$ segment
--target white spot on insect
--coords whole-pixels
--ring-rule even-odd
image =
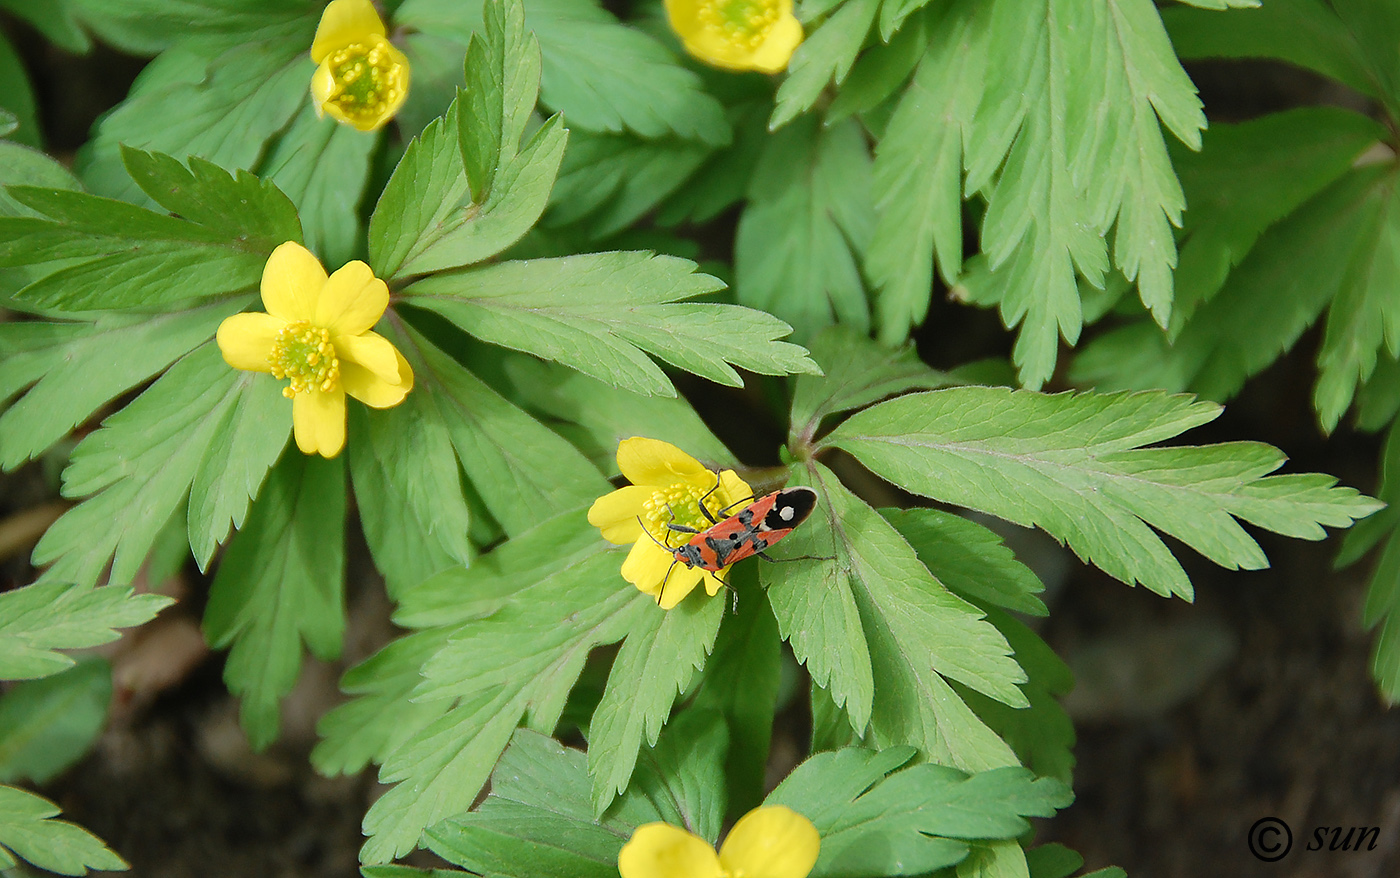
[[[780,518],[785,522],[793,520],[795,510],[791,507],[783,507],[779,513]]]

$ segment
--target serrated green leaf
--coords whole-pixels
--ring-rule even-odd
[[[41,678],[61,671],[74,665],[74,659],[57,651],[90,647],[111,641],[119,636],[114,629],[142,625],[173,601],[168,598],[152,594],[134,595],[131,587],[108,586],[100,588],[62,583],[38,583],[0,594],[0,680]]]
[[[188,544],[201,570],[206,570],[216,548],[232,531],[241,527],[252,499],[256,496],[268,471],[278,459],[289,439],[286,402],[277,381],[265,376],[239,375],[241,390],[232,406],[228,419],[214,435],[191,485],[187,518]]]
[[[855,414],[824,440],[851,453],[878,474],[917,494],[980,510],[1018,524],[1040,526],[1086,561],[1128,584],[1142,583],[1157,594],[1191,596],[1191,586],[1182,568],[1152,528],[1167,532],[1227,569],[1258,569],[1268,564],[1262,550],[1234,519],[1293,537],[1321,540],[1326,534],[1322,526],[1343,527],[1379,508],[1377,502],[1316,473],[1267,476],[1286,459],[1277,449],[1258,443],[1238,442],[1199,447],[1142,448],[1214,419],[1221,410],[1212,404],[1162,393],[1047,395],[997,388],[963,387],[905,396]]]
[[[974,843],[968,856],[956,865],[956,878],[1030,878],[1029,868],[1024,851],[1019,843],[1013,840]]]
[[[521,2],[489,3],[484,4],[482,36],[473,35],[465,59],[466,82],[465,105],[459,116],[458,138],[472,201],[480,204],[492,185],[501,164],[514,157],[538,91],[541,73],[540,47],[534,35],[526,31],[524,7]]]
[[[509,353],[504,357],[494,348],[490,355],[504,361],[504,368],[516,397],[529,410],[546,419],[593,463],[608,479],[619,475],[615,457],[620,440],[634,436],[647,436],[681,446],[705,463],[733,465],[734,457],[725,445],[716,437],[684,397],[643,396],[604,383],[557,364],[548,363],[523,354]]]
[[[312,108],[306,107],[276,142],[262,165],[265,180],[277,186],[296,207],[305,236],[305,243],[326,265],[339,266],[358,254],[363,244],[364,225],[361,219],[360,206],[366,190],[377,139],[333,120],[318,118]]]
[[[153,315],[101,315],[91,323],[17,322],[0,325],[0,404],[13,399],[0,417],[0,466],[10,470],[42,453],[107,402],[164,370],[167,366],[214,335],[219,322],[246,304],[242,301],[216,303],[187,311]]]
[[[44,798],[12,787],[0,786],[0,868],[9,868],[15,864],[12,854],[43,869],[65,875],[85,875],[90,870],[125,870],[130,867],[98,838],[75,824],[54,819],[60,809]]]
[[[41,151],[8,141],[0,140],[0,216],[41,216],[14,200],[3,187],[14,185],[31,186],[56,189],[78,190],[82,186],[67,168]]]
[[[868,249],[875,225],[869,150],[858,124],[851,119],[823,130],[815,118],[806,118],[772,136],[754,172],[747,203],[735,239],[735,288],[740,302],[777,314],[794,326],[799,338],[809,337],[832,322],[842,322],[862,332],[869,326],[869,308],[858,264]]]
[[[592,799],[596,816],[602,814],[628,785],[642,745],[655,746],[678,693],[684,691],[712,648],[725,610],[724,600],[686,601],[671,611],[649,613],[638,619],[613,663],[604,695],[594,712],[589,729],[589,773],[592,778]]]
[[[831,81],[840,86],[849,72],[874,22],[881,0],[846,0],[839,9],[808,35],[794,53],[788,67],[789,71],[777,93],[775,107],[769,122],[770,129],[776,130],[813,106]],[[817,14],[804,6],[804,17]]]
[[[524,731],[517,732],[493,776],[492,793],[478,809],[437,823],[425,833],[431,850],[450,861],[476,872],[509,878],[525,878],[542,875],[568,875],[583,878],[607,878],[616,874],[618,853],[626,839],[625,829],[612,820],[600,825],[592,820],[588,805],[588,782],[582,753],[562,747],[543,736]]]
[[[325,662],[339,657],[345,623],[344,580],[345,477],[342,463],[289,451],[271,472],[243,528],[233,540],[220,565],[209,594],[203,625],[206,638],[214,648],[231,647],[223,674],[230,691],[242,697],[240,719],[254,749],[263,749],[276,738],[279,728],[279,700],[291,690],[300,671],[303,639],[312,653]]]
[[[1267,228],[1290,214],[1349,170],[1358,156],[1383,136],[1383,129],[1366,116],[1338,108],[1316,107],[1285,111],[1235,125],[1216,123],[1205,133],[1200,153],[1175,150],[1174,159],[1189,206],[1185,219],[1170,330],[1175,337],[1196,309],[1215,295]]]
[[[52,524],[32,553],[35,565],[52,565],[44,574],[45,579],[95,583],[110,560],[109,582],[120,585],[131,582],[164,526],[183,504],[195,479],[208,468],[221,469],[233,462],[246,469],[245,479],[254,479],[257,462],[219,455],[245,454],[249,445],[242,441],[226,441],[218,434],[235,428],[235,419],[244,416],[239,400],[257,384],[271,382],[270,377],[234,371],[223,360],[214,344],[206,344],[181,360],[145,392],[78,445],[64,474],[63,493],[69,497],[91,496]],[[204,494],[199,505],[213,503],[215,513],[235,514],[243,501],[242,497]],[[246,441],[256,449],[265,439],[256,436]],[[208,482],[210,493],[221,488]]]
[[[982,97],[987,59],[989,4],[962,0],[941,6],[929,14],[932,37],[910,85],[901,98],[876,149],[873,171],[877,221],[865,266],[876,292],[876,315],[882,341],[894,345],[907,338],[910,328],[922,323],[932,295],[934,259],[945,282],[953,284],[961,272],[963,257],[961,193],[964,138],[969,134],[973,115]]]
[[[868,338],[838,324],[825,330],[811,342],[811,355],[826,373],[823,377],[803,375],[797,379],[791,410],[789,440],[797,442],[812,442],[826,416],[859,408],[891,396],[916,389],[930,389],[956,382],[949,376],[924,365],[912,346],[893,350],[875,345]]]
[[[82,758],[104,726],[112,693],[111,667],[101,658],[89,658],[76,666],[49,678],[21,683],[0,696],[0,781],[9,782],[22,779],[38,784],[46,783]]]
[[[611,815],[616,821],[632,826],[660,820],[685,829],[713,844],[717,841],[724,820],[726,800],[724,778],[725,759],[730,747],[730,739],[723,717],[716,711],[697,705],[681,712],[668,723],[657,745],[640,753],[631,786],[619,799]]]
[[[822,848],[812,876],[865,875],[921,875],[959,862],[970,850],[966,839],[1012,839],[1029,828],[1025,816],[1049,816],[1073,800],[1068,788],[1054,779],[1038,779],[1019,765],[969,774],[945,766],[925,763],[884,775],[908,759],[908,750],[875,752],[849,749],[812,756],[771,793],[764,804],[783,804],[812,819],[822,836]]]
[[[572,134],[545,220],[552,227],[574,224],[583,229],[590,239],[600,239],[626,228],[685,185],[699,185],[698,170],[714,152],[713,148],[699,143],[670,139],[651,141],[628,135],[602,135],[580,132]],[[748,180],[746,175],[741,183],[746,187]]]
[[[320,13],[305,4],[276,3],[207,5],[142,2],[139,14],[127,2],[125,10],[146,34],[152,33],[164,18],[184,39],[145,68],[126,100],[98,123],[94,136],[79,152],[76,169],[86,185],[100,195],[143,203],[147,200],[121,167],[120,144],[182,157],[194,154],[228,170],[256,168],[269,140],[286,127],[308,100],[307,89],[314,67],[307,54]],[[198,19],[211,15],[216,19],[201,33]]]
[[[736,819],[762,802],[763,779],[771,742],[782,667],[780,640],[776,621],[763,591],[745,588],[741,611],[731,615],[722,626],[712,653],[706,664],[702,686],[694,701],[695,707],[719,711],[727,726],[729,743],[725,760],[723,787],[728,790],[728,816]],[[738,589],[745,574],[742,569],[731,574],[730,585]]]
[[[777,565],[761,570],[780,630],[820,685],[829,687],[837,704],[845,708],[857,733],[866,732],[877,745],[914,744],[938,761],[977,770],[1016,763],[1014,755],[955,695],[944,678],[958,681],[1017,708],[1027,703],[1017,686],[1026,677],[1010,656],[1011,648],[975,607],[952,594],[920,563],[914,551],[884,519],[843,487],[827,468],[813,462],[806,475],[821,497],[813,520],[787,537],[775,557],[835,555],[835,563],[824,561]]]
[[[1038,595],[1045,587],[1032,571],[1019,561],[996,533],[963,517],[935,509],[916,508],[904,510],[885,509],[880,512],[913,547],[919,558],[940,581],[953,591],[965,597],[1034,616],[1046,616],[1050,612]]]
[[[579,509],[554,518],[506,542],[465,570],[450,570],[408,593],[396,622],[412,627],[446,627],[450,640],[425,663],[413,698],[420,703],[437,703],[443,713],[391,752],[382,764],[381,782],[397,784],[371,807],[364,824],[369,839],[360,854],[365,862],[382,862],[412,849],[425,827],[468,809],[521,719],[536,730],[552,730],[592,647],[621,640],[647,611],[662,612],[618,575],[622,555],[605,545]],[[485,618],[473,618],[481,606],[462,608],[462,595],[485,594],[502,603]],[[567,623],[560,623],[560,607],[570,608]]]
[[[730,364],[768,375],[816,369],[799,346],[776,340],[791,331],[782,321],[763,313],[733,305],[680,303],[684,299],[721,289],[723,284],[710,276],[696,273],[694,262],[645,252],[613,252],[549,259],[505,262],[466,271],[439,274],[412,284],[403,291],[412,304],[435,311],[473,335],[490,342],[556,360],[616,386],[651,395],[674,395],[674,388],[646,352],[721,384],[742,386],[742,380]]]
[[[682,181],[658,208],[654,220],[660,226],[672,226],[686,222],[697,224],[708,222],[744,198],[768,137],[765,121],[767,102],[748,101],[729,108],[729,122],[734,131],[732,142],[724,148],[710,153],[694,173],[690,173],[692,157],[699,151],[688,151],[676,144],[678,169],[669,176]],[[562,190],[574,181],[570,177],[575,167],[567,153],[550,216],[557,216],[571,208]],[[617,188],[640,189],[632,175],[625,174],[616,181]],[[613,205],[627,205],[644,202],[623,195],[614,200]],[[627,211],[609,210],[605,216],[642,215],[633,208]],[[576,137],[572,148],[579,149],[581,138]],[[666,179],[657,172],[658,184]]]
[[[1281,60],[1315,71],[1345,84],[1368,96],[1381,97],[1381,88],[1358,46],[1355,35],[1328,4],[1319,0],[1270,0],[1256,9],[1246,8],[1225,14],[1197,9],[1169,8],[1163,10],[1162,16],[1177,54],[1186,61],[1207,58],[1264,58]]]
[[[464,199],[469,201],[470,189],[463,166],[458,141],[462,101],[460,94],[444,114],[430,123],[410,142],[382,192],[369,223],[368,236],[369,262],[376,276],[387,279],[395,275],[423,238],[433,230],[445,224]]]
[[[536,0],[530,4],[528,23],[538,37],[543,55],[543,73],[540,100],[548,107],[564,113],[571,123],[587,130],[616,133],[626,128],[645,138],[672,136],[719,145],[728,143],[730,132],[721,103],[704,91],[700,77],[683,67],[663,45],[644,32],[619,22],[592,0]]]
[[[11,187],[9,196],[47,218],[23,217],[0,219],[0,265],[29,267],[38,278],[14,295],[19,302],[36,309],[79,312],[131,307],[144,308],[223,295],[256,286],[269,253],[282,242],[302,238],[295,208],[277,188],[242,171],[235,177],[214,165],[192,156],[189,171],[172,157],[127,149],[124,154],[133,177],[163,206],[181,215],[178,219],[118,201],[67,190]]]

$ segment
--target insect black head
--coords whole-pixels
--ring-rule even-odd
[[[794,528],[808,517],[816,506],[817,493],[809,487],[791,487],[778,492],[773,504],[764,518],[764,526],[770,530],[789,529]]]

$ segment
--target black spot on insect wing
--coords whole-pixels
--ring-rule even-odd
[[[815,507],[817,496],[815,490],[807,487],[793,487],[778,491],[772,506],[765,516],[763,524],[765,529],[770,530],[791,529],[803,522],[811,513]]]

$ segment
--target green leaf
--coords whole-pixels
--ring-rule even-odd
[[[777,623],[763,591],[745,589],[741,611],[733,614],[722,625],[694,703],[695,707],[720,711],[729,730],[724,768],[724,786],[729,792],[728,815],[736,819],[758,805],[763,797],[764,770],[768,760],[781,678],[782,658]],[[744,573],[742,568],[731,576],[730,583],[737,589]],[[668,735],[680,734],[674,721],[668,728]]]
[[[519,2],[489,3],[484,4],[483,37],[473,36],[466,54],[465,66],[466,74],[465,111],[459,114],[459,143],[472,200],[479,204],[492,185],[500,165],[514,157],[536,99],[541,75],[540,49],[535,36],[526,30],[523,4]]]
[[[956,866],[956,878],[1031,878],[1025,852],[1017,841],[1011,840],[976,843],[972,845],[969,855]]]
[[[167,4],[142,0],[140,13],[124,2],[137,31],[153,34],[161,18],[181,36],[180,45],[163,53],[143,70],[127,99],[98,123],[93,137],[80,151],[76,163],[79,176],[96,194],[145,204],[145,198],[123,169],[119,146],[124,145],[180,157],[195,155],[226,169],[255,169],[269,141],[286,127],[307,102],[307,88],[314,68],[307,53],[320,14],[305,4]],[[201,33],[199,19],[212,14],[211,27]]]
[[[791,328],[770,315],[733,305],[678,303],[682,300],[723,288],[720,281],[696,272],[694,262],[645,252],[613,252],[551,259],[505,262],[461,272],[443,273],[417,282],[403,291],[412,304],[435,311],[480,339],[558,361],[616,386],[651,395],[675,395],[671,383],[646,353],[722,384],[741,387],[743,382],[730,364],[768,375],[816,369],[799,346],[779,341]]]
[[[61,583],[37,583],[0,594],[0,680],[40,678],[63,671],[75,664],[73,659],[57,651],[90,647],[112,641],[120,635],[113,629],[142,625],[173,601],[168,598],[152,594],[135,595],[130,587],[109,586],[101,588]]]
[[[1255,9],[1247,8],[1223,15],[1198,9],[1168,8],[1162,14],[1176,52],[1184,60],[1211,58],[1263,58],[1280,60],[1318,72],[1371,97],[1381,97],[1381,87],[1358,45],[1356,36],[1330,6],[1321,0],[1270,0]]]
[[[530,4],[528,24],[538,37],[544,59],[540,101],[565,115],[571,123],[587,130],[616,133],[628,129],[645,138],[672,136],[719,145],[728,143],[730,132],[721,103],[704,91],[700,77],[678,63],[670,51],[641,30],[620,23],[593,0],[536,0]]]
[[[822,130],[815,118],[806,118],[772,136],[754,172],[747,205],[740,220],[735,243],[736,292],[742,303],[777,314],[795,327],[799,338],[807,338],[832,322],[842,322],[861,332],[869,326],[869,309],[858,265],[870,244],[875,225],[870,158],[865,139],[858,124],[851,119]],[[853,0],[843,10],[864,1]]]
[[[729,108],[729,119],[734,131],[733,141],[726,147],[709,153],[696,171],[691,174],[693,157],[700,151],[685,149],[683,144],[669,144],[677,160],[668,180],[663,168],[640,163],[658,180],[655,189],[663,189],[667,182],[680,182],[656,212],[655,221],[658,225],[671,226],[687,222],[697,224],[708,222],[744,199],[755,169],[769,137],[765,118],[768,106],[766,102],[751,100]],[[576,165],[567,153],[549,217],[557,216],[571,208],[564,191],[587,188],[587,179],[576,186],[569,185]],[[631,173],[614,176],[616,188],[641,189]],[[640,216],[647,211],[634,209],[629,211],[611,211],[611,215]],[[614,204],[631,204],[642,200],[622,196]],[[578,151],[584,138],[575,137],[572,150]]]
[[[619,475],[615,455],[620,440],[634,436],[646,436],[675,444],[708,464],[733,464],[733,454],[712,432],[684,397],[644,396],[612,386],[569,369],[522,354],[505,353],[493,348],[490,356],[503,362],[514,394],[528,410],[549,421],[552,427],[569,439],[608,479]]]
[[[0,6],[32,25],[48,40],[75,54],[86,54],[91,48],[91,42],[78,23],[78,11],[73,4],[66,2],[44,3],[35,4],[22,0],[0,0]]]
[[[170,364],[214,335],[218,323],[244,305],[243,301],[217,303],[190,310],[155,315],[135,314],[105,314],[88,323],[16,322],[0,325],[0,402],[14,400],[0,416],[0,466],[10,470],[38,456],[109,401],[163,371]]]
[[[9,41],[0,33],[0,111],[8,112],[17,124],[15,128],[3,135],[27,146],[38,148],[42,146],[34,94],[22,62]]]
[[[934,509],[916,508],[907,510],[885,509],[880,512],[914,548],[919,558],[940,581],[953,591],[975,601],[989,603],[1032,616],[1047,616],[1050,612],[1038,595],[1045,587],[1032,571],[1019,561],[996,533],[963,517]]]
[[[111,667],[101,658],[91,658],[64,672],[48,678],[21,683],[0,696],[0,781],[9,782],[22,778],[43,785],[83,757],[104,726],[112,693]]]
[[[311,755],[311,761],[316,770],[326,776],[359,774],[371,761],[380,763],[426,726],[446,713],[448,705],[443,702],[417,702],[409,700],[421,679],[420,670],[423,663],[444,646],[454,629],[447,627],[422,630],[396,638],[369,658],[348,670],[341,680],[341,689],[351,700],[327,712],[317,724],[318,741]],[[499,601],[487,605],[483,612],[488,615],[501,605]]]
[[[468,67],[478,93],[460,93],[442,119],[429,125],[408,148],[384,190],[370,223],[370,261],[378,276],[394,279],[473,264],[500,252],[523,236],[543,214],[563,155],[567,132],[559,115],[549,118],[522,147],[519,142],[535,100],[539,83],[538,46],[532,36],[524,34],[519,3],[506,10],[489,7],[486,41],[475,40]]]
[[[1213,420],[1221,410],[1215,405],[1165,393],[1048,395],[998,388],[964,387],[903,396],[858,413],[831,433],[824,443],[847,450],[876,473],[916,494],[983,511],[1018,524],[1040,526],[1082,558],[1129,585],[1139,583],[1162,595],[1191,596],[1191,585],[1180,565],[1152,528],[1168,533],[1227,569],[1260,569],[1268,564],[1262,550],[1234,519],[1296,538],[1320,539],[1327,535],[1322,526],[1344,527],[1379,508],[1377,502],[1320,474],[1268,475],[1286,460],[1280,451],[1264,444],[1239,442],[1199,447],[1141,448]]]
[[[450,564],[468,564],[473,554],[467,536],[470,519],[458,470],[460,465],[494,517],[513,536],[560,512],[591,501],[610,489],[593,466],[566,441],[506,401],[418,333],[398,324],[386,324],[384,330],[414,368],[416,387],[402,405],[368,415],[364,448],[352,448],[352,467],[373,553],[394,595]]]
[[[360,854],[365,862],[382,862],[412,849],[425,827],[468,809],[521,719],[537,730],[552,730],[591,648],[623,639],[647,612],[663,612],[619,577],[620,553],[604,544],[580,510],[555,517],[480,557],[470,569],[449,570],[407,594],[395,621],[409,627],[446,628],[447,643],[422,666],[423,679],[411,696],[419,703],[439,705],[440,715],[392,751],[384,761],[380,780],[397,785],[371,807],[363,826],[370,837]],[[485,618],[473,618],[481,606],[461,608],[463,595],[490,595],[502,604]],[[560,608],[568,608],[567,621],[561,623]]]
[[[681,712],[668,723],[659,743],[639,753],[637,769],[628,791],[620,798],[613,813],[617,820],[632,825],[660,821],[684,828],[714,845],[725,818],[726,790],[724,780],[725,761],[730,742],[723,716],[712,710],[696,706]]]
[[[1380,293],[1397,257],[1397,182],[1400,166],[1390,163],[1355,168],[1262,235],[1240,266],[1229,274],[1219,293],[1196,313],[1172,345],[1148,327],[1131,324],[1096,340],[1078,357],[1071,377],[1107,388],[1153,386],[1173,390],[1189,389],[1216,400],[1227,399],[1239,390],[1246,378],[1262,370],[1293,345],[1329,302],[1328,328],[1319,357],[1321,372],[1313,401],[1325,429],[1333,428],[1350,404],[1357,384],[1371,375],[1382,342],[1393,351],[1397,342],[1393,311]]]
[[[82,186],[68,169],[59,162],[40,151],[13,142],[0,140],[0,216],[40,216],[13,199],[3,187],[14,185],[22,185],[48,188],[77,190]]]
[[[545,221],[551,228],[574,224],[595,241],[626,229],[686,185],[702,185],[699,169],[715,152],[711,147],[694,142],[669,139],[651,141],[628,135],[600,135],[582,132],[571,135],[569,149],[564,158]],[[731,185],[738,185],[741,195],[749,180],[746,173],[741,180],[731,180]]]
[[[59,812],[59,808],[44,798],[12,787],[0,786],[0,869],[8,870],[16,865],[15,856],[46,870],[64,875],[85,875],[90,870],[125,870],[130,867],[98,838],[75,824],[53,819]]]
[[[778,129],[812,107],[831,81],[840,86],[849,72],[874,21],[880,0],[847,0],[838,10],[807,35],[792,57],[788,67],[788,74],[777,92],[776,104],[769,123],[770,129]],[[814,14],[804,6],[804,17]]]
[[[360,209],[369,178],[371,161],[379,140],[349,126],[318,118],[311,107],[307,107],[296,118],[289,129],[278,139],[263,163],[262,173],[266,181],[278,187],[295,206],[305,233],[305,243],[326,265],[339,266],[358,254],[363,244],[364,229]]]
[[[905,85],[925,54],[930,38],[930,25],[935,25],[934,34],[946,10],[940,3],[930,12],[916,15],[883,45],[875,44],[862,53],[851,69],[848,77],[826,110],[825,121],[830,124],[853,115],[867,114],[894,96],[895,92]],[[895,7],[884,4],[881,12]],[[912,0],[920,4],[924,0]]]
[[[1354,561],[1383,539],[1383,548],[1369,583],[1363,614],[1364,625],[1375,630],[1371,661],[1371,672],[1384,700],[1391,705],[1400,702],[1400,531],[1395,527],[1400,518],[1400,431],[1393,424],[1387,436],[1381,459],[1381,483],[1377,493],[1389,506],[1348,534],[1338,559],[1338,566]]]
[[[425,835],[433,852],[472,871],[507,878],[530,878],[542,875],[567,875],[582,878],[611,878],[617,874],[617,855],[626,839],[627,830],[616,821],[593,822],[588,802],[588,783],[583,754],[535,733],[517,732],[492,778],[492,793],[477,810],[456,816],[432,826]]]
[[[677,695],[687,688],[696,670],[700,670],[713,646],[726,607],[723,599],[687,600],[671,611],[648,613],[636,622],[614,661],[603,697],[595,710],[589,729],[589,770],[595,814],[600,816],[627,787],[642,745],[655,746]]]
[[[1058,843],[1040,845],[1025,852],[1025,857],[1031,878],[1068,878],[1085,864],[1083,857],[1076,852]]]
[[[344,630],[345,482],[342,463],[289,451],[272,471],[244,527],[233,540],[214,579],[204,617],[204,633],[213,648],[231,647],[224,671],[225,682],[242,700],[240,718],[254,749],[263,749],[275,739],[279,726],[279,700],[293,689],[301,664],[301,644],[303,639],[314,655],[325,662],[339,657]]]
[[[63,495],[70,497],[92,496],[63,515],[45,534],[32,554],[35,565],[52,564],[44,578],[94,584],[110,561],[109,581],[114,585],[131,583],[162,529],[190,495],[192,483],[200,477],[202,494],[195,497],[194,533],[201,546],[225,528],[225,516],[238,517],[259,476],[258,452],[268,440],[262,436],[248,436],[243,397],[250,393],[266,395],[270,377],[231,370],[213,344],[206,344],[180,361],[146,391],[78,445],[64,474]],[[229,431],[242,435],[220,436]]]
[[[19,217],[0,220],[0,264],[29,266],[43,275],[15,295],[20,302],[34,308],[77,312],[132,307],[150,307],[229,294],[257,285],[269,253],[282,242],[302,238],[295,208],[276,187],[241,171],[234,177],[211,163],[192,157],[189,170],[171,157],[127,149],[123,153],[133,178],[162,205],[183,218],[167,216],[122,202],[68,190],[10,187],[10,196],[48,218]]]
[[[1200,153],[1178,150],[1173,154],[1189,207],[1175,280],[1176,293],[1170,330],[1176,336],[1196,309],[1219,292],[1232,268],[1239,265],[1267,228],[1288,216],[1349,170],[1356,158],[1385,134],[1382,127],[1365,116],[1335,107],[1297,108],[1235,125],[1216,122],[1204,136]]]
[[[963,257],[961,193],[964,138],[970,134],[972,118],[982,97],[986,70],[989,4],[962,0],[939,7],[929,14],[931,38],[910,86],[901,98],[876,149],[873,171],[877,221],[865,268],[876,290],[876,313],[882,342],[895,345],[907,338],[910,328],[922,323],[931,299],[935,258],[944,281],[952,285],[960,276]]]
[[[822,836],[821,852],[812,876],[867,875],[920,875],[960,862],[970,849],[965,839],[1013,839],[1028,829],[1027,816],[1047,817],[1073,800],[1068,788],[1054,779],[1038,778],[1017,765],[970,774],[940,765],[926,763],[885,774],[910,758],[907,750],[898,748],[881,752],[853,749],[819,754],[802,763],[768,796],[765,805],[786,805],[811,819]]]
[[[776,557],[835,555],[835,562],[772,565],[761,571],[780,630],[818,684],[830,689],[836,704],[844,707],[857,734],[867,733],[877,745],[913,744],[937,761],[979,770],[1017,762],[1010,749],[987,728],[955,694],[945,678],[958,681],[1016,708],[1027,703],[1016,684],[1026,680],[1001,634],[984,620],[981,611],[951,593],[932,575],[894,528],[846,489],[820,464],[812,463],[806,475],[821,497],[812,521],[786,538]]]
[[[825,371],[825,377],[803,375],[797,379],[791,410],[790,442],[812,442],[826,416],[860,408],[885,398],[916,389],[930,389],[956,382],[948,375],[931,369],[921,361],[912,346],[892,350],[875,345],[868,338],[840,325],[827,328],[811,342],[811,355]]]

